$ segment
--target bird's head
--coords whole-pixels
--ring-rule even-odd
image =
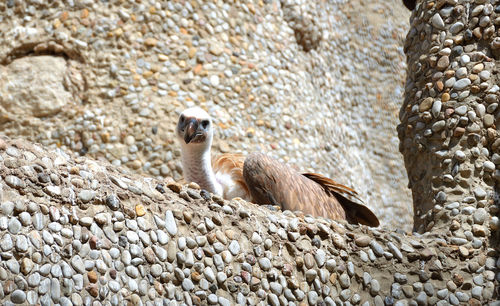
[[[185,110],[180,114],[176,130],[177,137],[182,146],[195,147],[204,147],[211,145],[213,135],[212,120],[208,113],[199,107],[193,107]]]

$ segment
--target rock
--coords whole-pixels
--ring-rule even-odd
[[[19,119],[30,116],[35,117],[39,117],[52,116],[61,111],[63,107],[73,99],[72,92],[65,88],[64,79],[68,72],[68,65],[66,61],[63,57],[43,55],[39,56],[22,57],[15,60],[0,71],[0,103],[3,109],[1,113],[6,113]]]
[[[419,111],[422,112],[429,110],[432,107],[433,103],[433,99],[431,97],[427,97],[420,103],[419,107]]]
[[[436,15],[435,13],[431,19],[431,21],[432,25],[438,29],[444,29],[445,24],[441,17],[437,12]]]
[[[461,22],[457,22],[455,23],[451,26],[449,30],[452,34],[456,34],[460,32],[464,28],[464,24]]]
[[[24,291],[20,290],[15,290],[11,295],[11,301],[16,304],[21,304],[25,302],[26,300],[26,294]]]
[[[87,203],[91,201],[95,198],[96,194],[95,191],[91,190],[82,190],[78,195],[79,200],[83,202],[83,203]]]
[[[471,84],[471,80],[467,78],[466,78],[458,80],[454,83],[453,88],[456,90],[462,90]]]
[[[437,67],[438,69],[442,71],[446,69],[449,65],[450,64],[449,57],[447,56],[443,56],[438,60]]]
[[[175,236],[177,233],[177,226],[176,221],[173,215],[172,211],[168,210],[167,211],[165,215],[165,227],[167,231],[171,236]]]

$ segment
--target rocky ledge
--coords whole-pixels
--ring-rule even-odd
[[[499,276],[498,244],[485,237],[478,237],[474,244],[439,232],[415,236],[387,230],[358,226],[288,211],[275,211],[239,200],[226,201],[199,189],[194,185],[184,186],[129,173],[109,164],[67,154],[61,151],[49,151],[25,141],[2,138],[0,142],[1,211],[0,218],[0,296],[3,304],[118,305],[129,303],[136,305],[218,304],[223,305],[245,304],[300,305],[310,304],[413,305],[437,304],[442,305],[466,303],[477,305],[496,300]],[[487,224],[487,214],[476,214],[477,223]],[[490,223],[491,232],[496,233],[496,224]]]

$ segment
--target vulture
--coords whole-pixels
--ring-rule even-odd
[[[294,211],[299,210],[307,214],[329,218],[335,220],[346,220],[350,223],[357,224],[362,224],[375,227],[379,225],[379,221],[372,211],[365,206],[354,190],[319,174],[311,173],[300,174],[290,167],[262,153],[252,153],[245,157],[240,154],[223,154],[212,160],[211,147],[214,132],[212,120],[208,113],[199,107],[193,107],[184,110],[179,117],[176,129],[176,135],[180,143],[183,172],[185,181],[197,183],[202,188],[227,200],[237,197],[256,204],[267,205],[278,205],[284,210]]]

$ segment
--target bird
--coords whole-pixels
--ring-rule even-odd
[[[175,133],[180,145],[183,173],[185,181],[197,183],[201,188],[228,200],[238,197],[249,202],[262,205],[278,205],[282,210],[301,211],[306,214],[338,220],[345,220],[350,223],[366,225],[376,227],[380,224],[376,216],[362,201],[356,191],[333,180],[317,173],[300,173],[291,167],[263,153],[253,152],[248,155],[228,153],[212,158],[211,150],[214,134],[213,121],[209,114],[199,106],[188,108],[181,112],[177,124]]]

